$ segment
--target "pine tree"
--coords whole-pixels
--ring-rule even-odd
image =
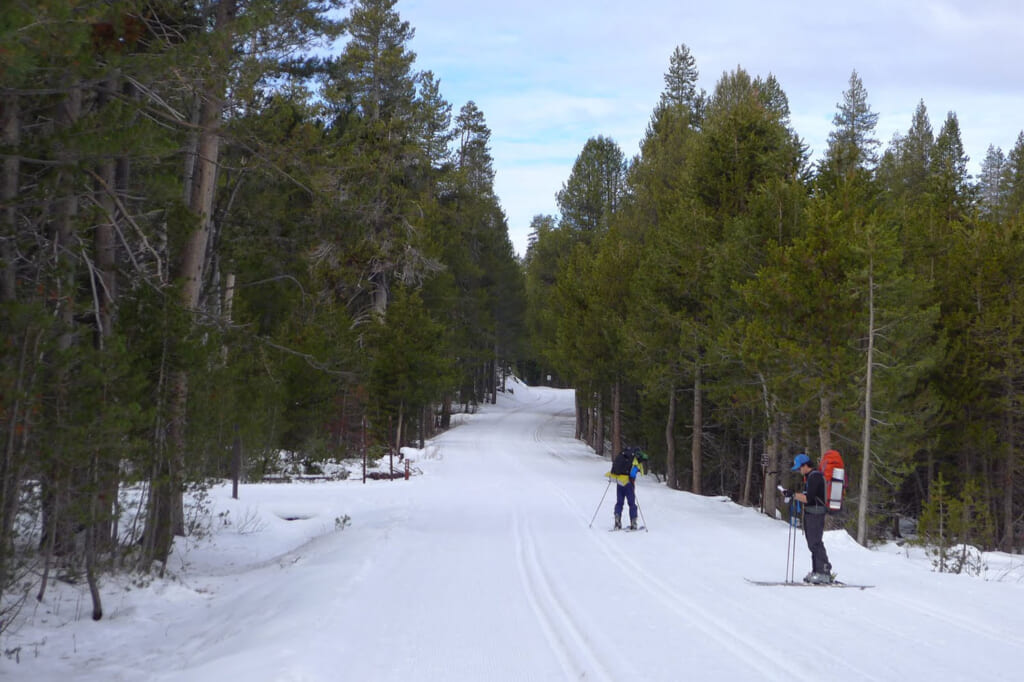
[[[417,206],[416,187],[424,182],[418,171],[428,166],[420,161],[424,151],[416,144],[424,126],[417,120],[415,58],[408,46],[416,31],[395,11],[396,0],[357,0],[343,26],[351,36],[335,65],[327,95],[338,145],[339,189],[349,222],[358,232],[343,241],[355,240],[350,248],[361,253],[365,281],[369,282],[368,300],[358,300],[363,310],[356,311],[357,317],[368,310],[379,316],[386,311],[390,287],[396,283],[412,285],[422,280],[432,266],[417,238],[421,213]]]
[[[612,404],[616,404],[618,382],[616,362],[619,341],[616,329],[601,326],[601,322],[621,300],[606,298],[601,290],[603,275],[599,255],[625,190],[626,165],[622,152],[613,140],[600,136],[587,140],[569,176],[556,198],[562,213],[559,230],[567,233],[574,246],[557,278],[556,295],[559,309],[556,354],[569,379],[580,382],[583,407],[596,416],[587,439],[601,455],[604,447],[602,392],[612,390]],[[612,429],[619,429],[616,412]],[[589,419],[578,412],[578,421]],[[579,290],[573,290],[573,282],[579,282]]]
[[[977,189],[980,211],[983,218],[997,222],[1005,218],[1007,205],[1006,180],[1005,176],[1007,164],[1006,156],[1000,148],[989,145],[986,155],[981,164],[981,171],[978,178]]]
[[[1001,222],[980,222],[973,231],[959,235],[956,252],[959,262],[955,266],[964,281],[963,301],[951,327],[957,334],[957,353],[950,358],[950,364],[959,368],[956,377],[961,399],[970,403],[971,439],[955,440],[949,445],[973,454],[972,468],[964,472],[958,465],[960,475],[949,482],[961,483],[972,475],[983,475],[999,484],[987,486],[981,495],[998,520],[998,544],[1005,551],[1015,550],[1015,527],[1020,503],[1014,501],[1015,481],[1020,469],[1020,454],[1024,438],[1018,407],[1024,397],[1024,306],[1021,302],[1020,282],[1024,276],[1024,231],[1018,219]]]
[[[627,352],[637,355],[635,377],[664,413],[665,471],[669,487],[682,487],[676,461],[676,419],[678,398],[687,394],[683,387],[691,387],[694,396],[691,426],[691,491],[700,492],[702,483],[701,374],[708,343],[707,294],[710,246],[715,231],[703,208],[692,199],[693,163],[705,95],[696,93],[697,69],[686,45],[675,49],[665,79],[665,87],[641,144],[641,154],[629,171],[629,199],[622,221],[631,228],[628,237],[636,243],[638,263],[632,285]]]
[[[1019,218],[1024,212],[1024,132],[1020,132],[1013,147],[1007,156],[1004,179],[1007,205],[1007,218]]]
[[[524,259],[527,306],[526,316],[531,346],[538,359],[547,368],[558,367],[556,344],[558,320],[560,316],[555,302],[554,291],[558,280],[572,247],[572,239],[568,231],[558,229],[556,217],[549,215],[537,215],[532,218],[529,245]],[[546,377],[550,370],[541,372]]]
[[[626,163],[622,151],[613,140],[600,135],[588,140],[574,163],[571,174],[555,197],[561,213],[561,227],[571,231],[580,242],[591,243],[602,233],[608,229],[611,216],[617,209],[625,188]]]
[[[934,149],[935,139],[933,130],[925,104],[922,99],[918,105],[913,115],[910,127],[899,148],[905,192],[913,196],[921,196],[927,191],[927,180]]]
[[[843,94],[843,101],[837,105],[837,111],[833,119],[833,128],[828,137],[828,145],[819,174],[819,183],[826,174],[833,174],[840,182],[859,170],[871,170],[878,160],[877,149],[881,143],[874,137],[879,115],[871,111],[867,97],[867,91],[855,69],[851,74],[848,88]]]
[[[805,151],[789,125],[789,112],[785,94],[774,77],[753,79],[742,68],[722,76],[708,105],[694,159],[693,173],[695,196],[713,228],[708,242],[707,299],[711,302],[704,316],[703,338],[720,353],[740,358],[743,371],[705,386],[729,395],[732,385],[747,385],[758,373],[753,358],[744,357],[744,343],[731,332],[749,313],[735,293],[737,288],[756,275],[774,246],[787,244],[799,231],[805,192],[801,180]],[[761,405],[779,405],[772,396]],[[774,483],[767,481],[768,491],[774,490]],[[777,462],[772,461],[769,470],[777,469]],[[757,383],[768,386],[767,377]],[[776,415],[766,415],[770,423]]]
[[[935,141],[931,162],[932,192],[936,202],[945,210],[942,217],[947,224],[962,223],[966,221],[973,205],[973,192],[968,171],[969,158],[964,151],[958,119],[954,113],[950,112],[945,120],[938,136]]]
[[[455,168],[463,177],[462,182],[466,191],[482,199],[493,198],[494,172],[489,143],[491,132],[487,126],[482,113],[473,101],[469,101],[462,107],[455,121],[456,148],[454,154]]]
[[[433,169],[441,172],[450,161],[450,145],[452,140],[451,121],[451,104],[444,99],[440,91],[440,83],[431,71],[425,71],[420,75],[419,84],[419,142]]]
[[[699,128],[706,101],[706,95],[703,90],[698,92],[697,85],[699,74],[695,59],[687,45],[681,43],[672,52],[668,70],[664,76],[665,87],[661,94],[658,105],[655,110],[653,118],[658,120],[667,110],[684,116],[689,125]]]

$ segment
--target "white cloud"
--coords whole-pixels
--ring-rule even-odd
[[[561,187],[566,177],[565,165],[560,163],[548,163],[511,166],[506,168],[495,180],[495,190],[507,214],[510,238],[519,255],[525,254],[532,218],[538,214],[551,215],[558,214],[554,195]]]
[[[417,31],[411,48],[418,54],[417,69],[431,69],[441,81],[442,94],[458,108],[468,100],[476,101],[491,128],[497,187],[512,229],[539,213],[555,213],[554,195],[568,176],[575,158],[588,138],[603,134],[617,141],[627,156],[633,156],[660,93],[670,53],[680,42],[689,45],[701,73],[700,86],[710,92],[722,74],[739,66],[754,75],[774,74],[789,97],[794,128],[816,153],[823,151],[834,112],[855,68],[867,88],[872,109],[881,115],[876,135],[885,146],[895,132],[906,130],[918,101],[924,100],[937,133],[949,110],[957,112],[967,153],[979,163],[990,143],[1008,150],[1024,125],[1024,40],[1024,16],[1015,0],[951,0],[916,3],[873,0],[841,4],[802,0],[771,4],[756,0],[720,0],[712,4],[654,0],[625,3],[609,0],[520,0],[514,3],[489,3],[470,0],[403,0],[395,7]]]

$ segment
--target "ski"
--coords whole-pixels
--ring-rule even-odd
[[[608,532],[616,532],[620,531],[627,532],[635,532],[642,531],[646,530],[646,526],[639,526],[634,529],[628,527],[616,528],[610,528]]]
[[[830,583],[812,583],[798,582],[776,581],[762,581],[745,578],[746,581],[754,585],[767,586],[813,587],[836,588],[854,588],[862,590],[875,587],[874,585],[844,583],[840,581],[834,581]]]

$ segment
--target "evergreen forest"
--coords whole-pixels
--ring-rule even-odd
[[[663,89],[635,157],[599,133],[586,142],[556,198],[558,214],[534,216],[527,253],[517,257],[495,187],[490,128],[475,102],[448,103],[436,74],[420,69],[410,45],[415,30],[389,0],[10,0],[0,18],[0,596],[18,595],[28,583],[40,598],[54,575],[76,576],[93,587],[93,617],[102,617],[97,577],[111,570],[162,570],[178,537],[192,532],[187,502],[216,480],[273,476],[284,452],[313,472],[322,461],[393,455],[451,426],[453,415],[496,401],[506,375],[577,390],[577,435],[602,456],[634,444],[650,453],[653,473],[673,489],[727,497],[775,515],[794,453],[842,452],[848,472],[845,512],[834,519],[864,544],[898,535],[908,518],[929,543],[1020,551],[1024,542],[1024,458],[1016,448],[1024,387],[1024,301],[1015,291],[1024,280],[1024,133],[1009,152],[991,146],[977,178],[971,177],[955,112],[934,129],[923,100],[903,133],[882,144],[865,85],[854,70],[840,97],[826,151],[814,162],[791,122],[785,89],[773,76],[727,71],[709,94],[698,88],[697,62],[684,43],[669,56]]]

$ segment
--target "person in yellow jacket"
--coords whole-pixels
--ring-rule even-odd
[[[638,510],[635,497],[635,480],[637,475],[646,473],[645,466],[649,458],[639,447],[630,447],[622,450],[613,461],[611,470],[605,476],[617,483],[617,490],[616,504],[614,508],[614,529],[622,529],[621,516],[625,501],[629,504],[630,530],[636,530]]]

